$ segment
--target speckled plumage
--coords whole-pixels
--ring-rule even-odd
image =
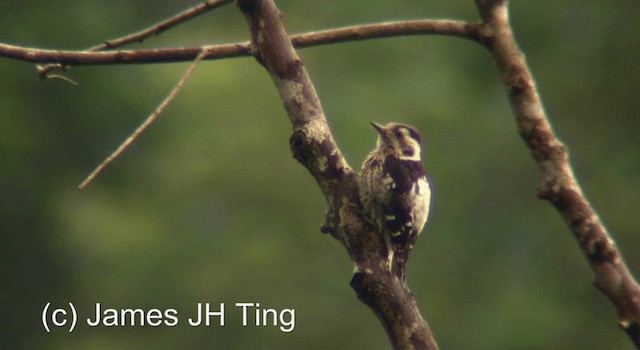
[[[360,196],[365,215],[384,236],[388,251],[388,262],[390,270],[394,271],[394,266],[403,275],[404,269],[408,256],[427,220],[430,204],[431,192],[421,160],[421,138],[416,129],[408,125],[396,123],[390,123],[384,126],[372,122],[373,127],[379,132],[376,147],[365,159],[358,179]]]

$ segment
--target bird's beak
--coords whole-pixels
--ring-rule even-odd
[[[385,130],[384,126],[383,126],[379,124],[374,122],[370,122],[370,123],[376,130],[380,135],[384,134]]]

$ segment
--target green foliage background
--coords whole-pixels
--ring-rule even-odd
[[[291,157],[287,143],[291,127],[268,75],[250,58],[203,62],[178,98],[140,140],[83,192],[76,189],[77,184],[148,115],[178,81],[188,64],[75,67],[68,73],[80,87],[56,79],[40,83],[31,64],[0,58],[0,235],[0,349],[388,349],[388,340],[373,313],[358,301],[349,286],[352,265],[341,245],[319,232],[324,212],[324,201],[313,179]],[[402,121],[417,126],[427,143],[426,163],[435,191],[431,219],[411,259],[408,281],[442,349],[632,349],[630,342],[616,327],[616,314],[608,300],[591,285],[592,275],[570,232],[550,205],[535,198],[540,177],[519,134],[489,53],[475,43],[448,37],[420,36],[323,46],[299,51],[318,89],[335,136],[354,169],[374,145],[375,134],[366,122]],[[640,207],[639,55],[638,2],[615,3],[574,1],[556,2],[513,1],[511,16],[517,38],[526,53],[556,132],[566,144],[582,187],[608,226],[635,274],[640,274],[640,239],[637,212]],[[0,42],[36,47],[78,49],[140,29],[198,2],[176,1],[58,1],[0,2]],[[423,18],[478,19],[473,1],[279,1],[290,33],[387,20]],[[182,322],[176,327],[79,328],[72,334],[61,331],[45,334],[39,316],[46,302],[60,305],[71,301],[86,315],[96,302],[115,308],[178,308]],[[133,47],[187,46],[247,40],[246,22],[232,4]],[[287,335],[272,327],[242,327],[234,302],[259,302],[263,307],[296,308],[296,329]],[[227,325],[222,328],[188,327],[186,320],[198,302],[228,303]]]

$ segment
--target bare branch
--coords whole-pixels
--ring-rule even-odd
[[[309,47],[334,43],[400,36],[413,35],[445,35],[463,38],[482,43],[484,36],[481,32],[482,26],[478,23],[469,23],[460,21],[442,20],[417,20],[413,21],[399,21],[347,27],[295,35],[290,37],[295,47]],[[72,65],[155,63],[191,61],[200,53],[203,47],[173,48],[167,48],[143,50],[125,50],[102,52],[80,51],[48,50],[23,47],[0,43],[0,56],[33,63],[56,63]],[[208,46],[206,60],[228,58],[249,55],[249,42]]]
[[[544,110],[535,83],[523,54],[515,41],[509,22],[507,0],[476,0],[483,21],[488,28],[486,42],[495,60],[506,88],[516,119],[520,134],[528,146],[543,177],[543,183],[540,188],[539,196],[553,204],[568,224],[588,260],[595,275],[595,284],[612,302],[618,311],[620,327],[629,335],[636,347],[640,349],[640,288],[624,262],[622,256],[612,238],[581,190],[568,160],[568,152],[562,143],[556,137]]]
[[[21,47],[5,44],[0,44],[0,57],[6,57],[33,63],[58,63],[72,65],[124,64],[143,63],[186,62],[192,62],[205,47],[209,55],[204,59],[227,58],[248,55],[248,43],[241,44],[225,44],[221,45],[183,48],[172,48],[141,50],[125,50],[101,52],[78,51],[46,50]]]
[[[185,83],[192,75],[197,65],[206,55],[206,50],[203,50],[196,58],[170,93],[155,110],[109,157],[108,157],[77,187],[84,190],[105,168],[125,151],[158,117],[175,98],[182,89]]]
[[[483,37],[479,31],[482,27],[477,23],[470,23],[461,21],[449,20],[414,20],[410,21],[396,21],[354,26],[313,32],[290,36],[295,47],[304,47],[343,42],[400,36],[415,35],[425,35],[430,34],[452,36],[480,42]]]

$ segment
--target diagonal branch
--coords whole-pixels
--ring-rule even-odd
[[[185,83],[192,75],[197,65],[206,55],[206,49],[199,54],[169,94],[146,120],[111,154],[77,187],[81,190],[85,188],[111,163],[123,153],[160,115],[166,108],[176,97],[183,88]]]
[[[85,50],[93,52],[121,47],[134,42],[140,42],[153,35],[157,35],[171,28],[207,12],[232,2],[234,0],[208,0],[201,4],[188,9],[172,17],[151,26],[135,33],[122,37],[105,41],[104,43],[92,47]],[[44,66],[37,66],[38,72],[41,79],[46,77],[51,70],[58,69],[65,69],[65,64],[57,63]]]
[[[171,28],[214,9],[233,2],[233,0],[208,0],[201,4],[188,9],[174,16],[135,33],[119,38],[105,41],[103,44],[97,45],[88,49],[88,51],[100,51],[120,47],[135,42],[141,42],[145,39],[153,35],[157,35]]]
[[[310,171],[316,180],[327,201],[328,209],[323,232],[330,233],[344,245],[355,264],[355,271],[351,283],[359,298],[373,310],[383,325],[395,349],[421,349],[430,350],[438,348],[426,322],[422,318],[414,299],[404,282],[389,271],[385,262],[383,237],[362,219],[355,174],[342,155],[330,131],[318,96],[302,61],[298,56],[281,20],[282,15],[272,0],[237,0],[238,6],[248,20],[252,38],[251,51],[256,59],[269,73],[276,86],[293,126],[293,134],[290,140],[293,156]]]
[[[543,183],[539,191],[540,197],[551,202],[566,221],[580,245],[595,275],[595,286],[607,296],[616,307],[619,317],[619,325],[629,336],[638,349],[640,346],[640,287],[623,261],[622,256],[612,238],[583,193],[573,173],[566,148],[555,136],[545,112],[533,78],[525,59],[512,34],[508,17],[508,5],[506,0],[475,0],[483,20],[489,30],[483,31],[489,35],[485,40],[495,60],[507,90],[521,136],[527,144],[538,167],[543,176]]]
[[[458,37],[482,43],[484,36],[481,32],[483,28],[479,23],[469,23],[461,21],[445,20],[413,20],[378,23],[340,28],[294,35],[290,37],[295,47],[302,48],[343,42],[412,35],[444,35]],[[0,43],[0,57],[4,57],[32,63],[54,63],[74,65],[153,63],[192,61],[204,47],[166,48],[142,50],[124,50],[103,52],[51,50],[23,47]],[[207,46],[208,56],[204,59],[219,59],[250,55],[249,50],[249,42]]]

